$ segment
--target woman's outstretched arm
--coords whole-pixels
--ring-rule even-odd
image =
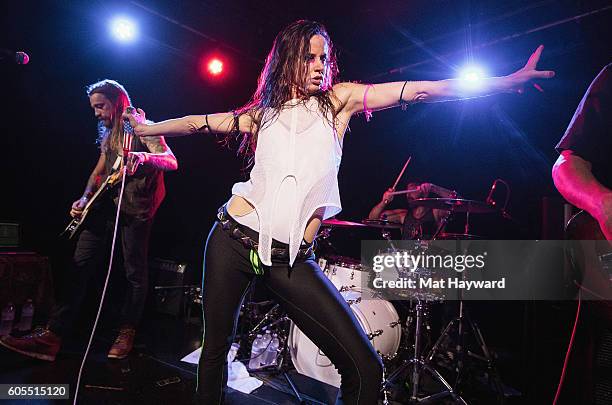
[[[351,115],[365,110],[370,111],[375,111],[400,105],[400,94],[402,103],[431,102],[440,102],[481,97],[506,92],[514,92],[521,93],[527,83],[535,79],[546,79],[554,77],[554,71],[540,71],[536,69],[543,49],[541,44],[531,56],[525,66],[512,74],[500,77],[493,77],[481,79],[481,84],[476,88],[467,87],[464,81],[459,79],[452,79],[436,81],[419,81],[393,82],[368,85],[353,83],[340,83],[334,86],[334,92],[340,100],[342,112]]]
[[[132,109],[130,114],[127,110],[122,117],[129,120],[137,136],[145,137],[152,136],[159,136],[172,137],[189,135],[197,133],[217,133],[226,134],[236,130],[236,120],[237,118],[239,132],[250,133],[254,130],[253,126],[254,122],[249,114],[242,114],[236,117],[233,112],[209,114],[210,115],[190,115],[179,118],[171,119],[155,123],[147,122],[144,111],[140,108],[136,109]]]

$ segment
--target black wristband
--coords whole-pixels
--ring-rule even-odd
[[[402,87],[399,99],[399,104],[403,110],[405,110],[408,104],[408,103],[403,100],[403,93],[406,85],[408,81],[405,81]]]
[[[205,125],[201,126],[203,127],[198,128],[198,132],[202,132],[205,130],[206,130],[210,133],[212,133],[212,130],[209,124],[208,119],[208,114],[206,114],[205,117]]]

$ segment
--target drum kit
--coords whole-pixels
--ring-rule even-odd
[[[353,312],[373,346],[383,360],[385,376],[381,391],[385,404],[393,394],[400,401],[407,403],[439,403],[442,397],[451,403],[467,404],[459,393],[462,376],[468,371],[469,357],[485,364],[486,373],[489,383],[502,402],[503,390],[495,369],[491,355],[477,326],[469,317],[461,299],[459,301],[459,314],[444,328],[434,344],[426,344],[433,342],[430,319],[432,307],[444,301],[444,295],[433,290],[422,291],[409,289],[397,300],[389,300],[365,288],[371,270],[359,260],[341,255],[322,254],[317,250],[318,263],[324,273],[338,290]],[[299,373],[336,387],[340,387],[340,376],[332,363],[310,339],[282,313],[277,304],[265,313],[261,309],[263,304],[247,298],[242,308],[240,322],[243,326],[237,336],[242,342],[250,343],[256,335],[265,329],[277,331],[281,343],[277,360],[269,370],[283,373],[296,396],[302,401],[300,395],[285,372],[289,366],[290,361]],[[480,238],[470,232],[469,215],[500,212],[495,207],[483,202],[454,198],[421,198],[410,202],[411,207],[422,207],[449,211],[451,216],[459,212],[466,215],[465,225],[462,233],[445,233],[442,225],[429,240],[414,241],[414,250],[425,249],[432,240],[470,240]],[[389,247],[387,254],[396,251],[390,236],[392,230],[402,229],[402,225],[382,219],[355,222],[335,219],[324,220],[317,240],[327,240],[332,232],[342,234],[343,230],[374,229],[381,232]],[[445,376],[451,370],[455,380],[450,384],[438,369],[438,359],[446,358]],[[410,272],[398,272],[408,276],[423,276],[430,269],[418,268]],[[469,334],[479,350],[469,350],[467,342]],[[431,394],[432,381],[441,389]],[[395,391],[398,386],[407,391],[400,395]],[[428,388],[425,396],[425,382]]]

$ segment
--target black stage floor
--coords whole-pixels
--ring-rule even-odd
[[[103,330],[97,334],[85,367],[79,391],[78,404],[193,404],[196,380],[196,366],[179,360],[200,346],[201,326],[164,317],[148,325],[139,332],[133,353],[125,360],[112,360],[105,358],[112,341],[112,331]],[[62,348],[55,362],[46,362],[25,357],[0,347],[0,384],[70,384],[70,397],[73,398],[79,368],[86,341],[86,332],[81,330],[77,336],[64,341]],[[226,401],[227,405],[300,404],[290,393],[290,387],[283,376],[261,372],[258,376],[265,384],[248,395],[227,387]],[[337,389],[290,370],[289,375],[304,398],[311,404],[324,404],[333,403]],[[36,404],[68,403],[68,400],[25,400],[13,401],[6,400],[1,403]]]
[[[198,348],[201,342],[201,326],[197,323],[189,323],[174,318],[158,315],[154,318],[149,317],[139,331],[133,353],[126,360],[110,360],[105,357],[114,337],[114,331],[102,322],[93,344],[83,375],[78,396],[80,404],[168,404],[177,405],[194,403],[194,396],[197,366],[179,361],[187,354]],[[70,398],[73,398],[79,366],[88,336],[88,327],[81,327],[73,336],[66,339],[56,361],[52,363],[27,358],[0,347],[0,384],[14,383],[43,384],[70,384]],[[287,405],[300,403],[291,393],[290,387],[283,376],[263,373],[257,375],[265,384],[249,395],[227,388],[226,404],[237,405],[283,404]],[[290,370],[293,381],[309,404],[333,404],[337,394],[337,389]],[[473,386],[465,392],[464,397],[470,405],[491,404],[499,403],[493,392],[482,383],[480,387]],[[407,382],[408,378],[403,376],[391,399],[390,404],[408,404]],[[540,403],[527,398],[519,392],[506,387],[508,396],[504,400],[506,405]],[[66,401],[21,401],[13,401],[18,404],[37,404],[70,403]],[[424,390],[436,391],[431,381],[425,378],[423,382]],[[546,383],[546,392],[553,390],[553,384]],[[433,403],[447,404],[454,402],[445,400]],[[523,368],[523,374],[529,371]],[[532,382],[541,386],[536,380]]]

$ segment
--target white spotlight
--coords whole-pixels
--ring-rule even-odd
[[[480,66],[465,66],[460,72],[459,77],[464,87],[470,89],[477,89],[483,85],[483,80],[486,76],[485,72]]]
[[[113,36],[118,40],[122,42],[131,42],[135,40],[137,36],[138,32],[136,24],[131,20],[124,17],[116,17],[111,21],[110,25],[110,29]]]

